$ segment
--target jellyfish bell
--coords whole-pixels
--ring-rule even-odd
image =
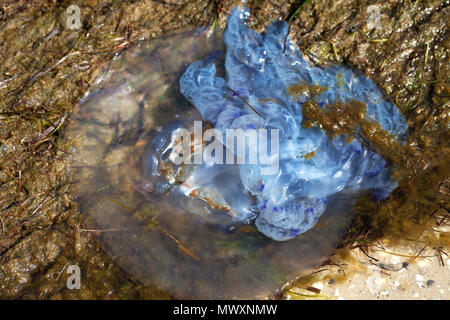
[[[326,184],[294,183],[289,174],[294,167],[305,174],[319,174],[321,168],[296,167],[289,159],[327,145],[326,138],[316,130],[300,138],[296,121],[301,120],[301,108],[294,103],[288,102],[289,110],[282,110],[277,104],[284,96],[270,96],[266,86],[273,82],[263,73],[275,70],[264,61],[246,55],[260,48],[261,35],[249,32],[235,17],[249,15],[234,10],[232,29],[236,37],[242,30],[252,42],[249,47],[234,50],[237,59],[227,61],[221,36],[211,35],[207,32],[181,32],[138,44],[124,52],[109,64],[87,96],[74,111],[66,136],[73,149],[72,173],[74,177],[73,194],[89,228],[102,231],[95,235],[104,248],[125,271],[144,284],[155,285],[178,298],[196,299],[203,298],[265,298],[276,293],[286,284],[324,261],[342,238],[354,215],[352,206],[355,195],[350,193],[328,193],[325,201],[320,191]],[[262,179],[259,166],[245,164],[175,163],[172,153],[182,141],[172,134],[182,128],[193,133],[194,121],[202,121],[204,128],[212,127],[222,130],[238,118],[236,129],[251,123],[255,128],[280,126],[280,139],[295,135],[299,140],[285,142],[280,160],[280,170],[288,173],[277,178]],[[288,46],[285,59],[277,68],[297,66],[303,74],[321,79],[297,54]],[[287,202],[287,211],[275,210],[274,201],[264,201],[260,194]],[[251,69],[264,86],[252,86],[253,81],[242,79]],[[214,78],[227,75],[231,91],[222,86],[227,82]],[[220,92],[203,87],[206,83],[221,86]],[[264,37],[271,41],[278,36],[269,29]],[[301,233],[290,225],[305,222]],[[315,191],[313,199],[299,189]],[[257,116],[249,106],[257,106],[262,118]],[[196,70],[203,78],[189,78]],[[182,77],[197,86],[187,87]],[[198,97],[209,103],[204,105],[192,97]],[[289,68],[288,77],[299,76]],[[274,241],[275,237],[291,239],[287,241]],[[223,146],[223,156],[232,151]],[[293,207],[299,214],[292,217]],[[319,215],[320,225],[314,223]],[[332,96],[334,91],[323,94]],[[281,182],[285,188],[279,188]]]

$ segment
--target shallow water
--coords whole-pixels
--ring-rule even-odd
[[[114,60],[99,77],[96,86],[75,110],[67,136],[73,144],[72,170],[74,174],[73,192],[86,219],[87,228],[97,231],[98,239],[107,251],[123,269],[145,284],[155,284],[178,298],[262,298],[276,293],[284,284],[321,263],[331,252],[344,233],[354,214],[351,209],[352,199],[343,197],[330,199],[328,208],[315,228],[288,242],[276,242],[259,233],[253,225],[235,224],[225,219],[208,220],[199,215],[185,214],[199,209],[200,204],[194,200],[185,198],[176,199],[178,203],[168,196],[150,198],[140,191],[143,173],[142,163],[146,147],[161,127],[180,118],[200,119],[199,115],[179,93],[178,79],[190,63],[222,48],[220,37],[208,36],[208,32],[197,32],[180,33],[140,44]]]

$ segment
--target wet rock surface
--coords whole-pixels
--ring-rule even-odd
[[[94,232],[84,228],[82,217],[71,197],[71,180],[66,149],[60,138],[70,118],[72,110],[111,59],[134,43],[159,36],[168,31],[206,24],[225,26],[226,17],[236,1],[84,1],[80,3],[82,28],[77,30],[67,28],[67,8],[71,1],[23,1],[7,2],[0,11],[0,191],[0,298],[168,298],[168,294],[150,286],[144,287],[114,264],[114,257],[108,257],[94,238]],[[261,32],[272,19],[290,20],[291,38],[304,54],[319,64],[344,64],[364,74],[384,90],[407,118],[417,153],[429,155],[428,163],[448,163],[448,115],[449,85],[448,81],[449,55],[448,23],[450,16],[449,1],[378,1],[381,27],[368,26],[370,4],[359,1],[273,1],[248,1],[252,12],[250,26]],[[437,187],[427,189],[433,203],[421,208],[430,214],[435,210],[434,201],[444,206],[443,195],[448,195],[448,171],[435,170],[415,184],[425,186],[430,182]],[[77,263],[82,271],[82,290],[68,290],[66,267]],[[422,168],[431,168],[421,163]],[[437,248],[443,244],[435,242]]]

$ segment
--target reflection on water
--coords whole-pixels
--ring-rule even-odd
[[[125,270],[145,284],[155,284],[179,298],[262,298],[273,294],[287,282],[322,262],[340,239],[353,216],[351,208],[352,200],[343,195],[329,199],[328,209],[313,229],[288,242],[276,242],[259,233],[252,224],[233,224],[225,217],[207,220],[203,216],[185,213],[205,210],[203,202],[174,195],[151,198],[140,191],[143,173],[142,163],[146,148],[159,129],[168,123],[182,119],[200,119],[199,115],[179,93],[178,80],[189,64],[217,52],[223,46],[219,38],[208,37],[206,32],[185,32],[147,42],[129,50],[107,67],[97,86],[74,112],[67,136],[74,145],[73,151],[74,195],[90,229],[104,231],[98,233],[98,239],[110,254]]]

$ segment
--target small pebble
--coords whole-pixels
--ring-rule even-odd
[[[375,279],[374,282],[377,286],[382,286],[386,281],[386,280],[382,278],[377,278],[379,279]]]
[[[323,283],[321,282],[317,282],[313,284],[312,283],[312,287],[316,288],[320,290],[323,290]]]
[[[422,275],[418,274],[415,275],[416,284],[420,287],[422,287],[423,281],[424,279]]]
[[[428,263],[430,262],[426,260],[422,260],[418,262],[418,266],[422,268],[428,267],[430,263]]]
[[[389,296],[390,292],[389,290],[383,290],[385,291],[381,291],[380,294],[379,292],[380,296],[387,297]]]

